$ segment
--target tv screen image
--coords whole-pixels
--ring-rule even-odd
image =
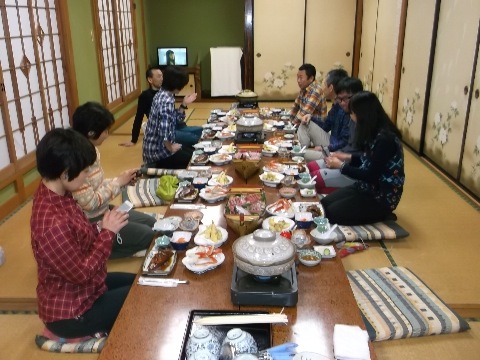
[[[158,60],[158,64],[161,66],[175,65],[182,66],[188,66],[187,47],[157,47]]]

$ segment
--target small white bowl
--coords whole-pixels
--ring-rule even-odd
[[[310,249],[304,249],[306,250],[302,250],[298,251],[298,256],[299,260],[303,265],[311,267],[314,266],[318,265],[321,261],[322,259],[322,255],[318,252],[314,250]]]
[[[187,231],[174,231],[171,240],[170,238],[170,243],[172,247],[176,250],[184,250],[187,248],[192,236],[192,233]],[[180,238],[185,240],[183,242],[179,242]]]
[[[294,134],[286,133],[288,134],[284,134],[284,138],[287,139],[292,139],[294,138]]]
[[[273,174],[275,174],[276,179],[274,180],[269,180],[265,179],[266,173],[263,173],[259,176],[261,181],[267,186],[272,187],[276,187],[282,181],[285,176],[283,174],[277,173],[269,172],[267,173]]]
[[[315,189],[316,181],[314,180],[313,182],[309,183],[305,183],[300,180],[298,182],[297,180],[298,187],[301,189]]]
[[[304,189],[300,189],[300,193],[302,197],[306,197],[306,198],[310,197],[314,197],[318,194],[317,193],[315,189],[306,188],[302,188]]]

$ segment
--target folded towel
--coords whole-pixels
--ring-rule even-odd
[[[334,328],[334,334],[333,338],[335,359],[340,360],[370,360],[370,353],[368,345],[368,339],[369,339],[367,331],[361,329],[360,327],[356,326],[336,324]]]
[[[241,69],[240,62],[242,55],[242,49],[239,47],[215,47],[210,48],[211,60],[211,96],[230,96],[238,94],[242,90],[241,77]]]

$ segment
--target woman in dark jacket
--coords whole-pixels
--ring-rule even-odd
[[[320,200],[325,209],[326,215],[330,222],[342,225],[358,225],[377,222],[393,217],[392,213],[398,205],[402,194],[405,179],[404,168],[404,159],[400,132],[391,121],[375,94],[366,91],[355,94],[350,100],[351,119],[356,123],[355,137],[354,141],[357,147],[363,151],[360,155],[355,155],[337,152],[326,158],[326,164],[328,168],[340,169],[341,173],[356,180],[354,184],[337,190]]]

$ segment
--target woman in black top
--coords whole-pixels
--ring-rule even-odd
[[[350,101],[351,118],[356,124],[354,143],[363,152],[359,155],[336,152],[326,159],[326,165],[330,168],[340,169],[341,173],[356,180],[353,185],[339,189],[322,199],[321,202],[324,207],[326,215],[330,222],[342,225],[358,225],[382,221],[391,217],[401,198],[405,179],[404,168],[404,159],[400,133],[385,112],[380,102],[375,94],[366,91],[355,94]]]

